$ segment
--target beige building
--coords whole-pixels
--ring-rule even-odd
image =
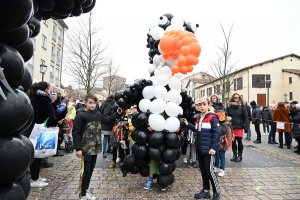
[[[108,91],[106,92],[109,93],[115,93],[117,91],[121,90],[125,90],[126,88],[126,78],[121,77],[116,75],[111,75],[113,76],[109,76],[103,77],[103,89]]]
[[[241,69],[229,75],[232,79],[231,83],[226,83],[227,90],[229,91],[225,100],[235,92],[243,96],[243,98],[249,102],[254,100],[261,106],[269,105],[273,103],[277,103],[281,101],[285,102],[300,101],[300,94],[299,90],[300,86],[300,56],[294,54],[290,54],[252,65]],[[201,94],[196,97],[204,96],[209,96],[213,94],[217,94],[220,95],[220,78],[213,81],[196,87],[196,94]],[[269,89],[269,102],[268,99],[268,81],[271,81],[271,86]]]
[[[41,29],[39,35],[33,38],[34,44],[34,49],[35,47],[34,53],[31,59],[26,64],[32,73],[34,82],[38,82],[42,80],[42,74],[40,71],[40,65],[44,64],[48,67],[44,75],[44,81],[54,84],[60,87],[61,80],[62,62],[63,53],[64,37],[64,33],[68,28],[63,20],[56,20],[50,19],[41,21]]]

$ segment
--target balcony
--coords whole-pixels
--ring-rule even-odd
[[[33,77],[33,73],[34,67],[32,64],[28,63],[27,62],[27,66]]]

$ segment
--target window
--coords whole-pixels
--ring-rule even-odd
[[[232,80],[234,81],[234,91],[236,91],[236,84],[237,80],[236,79]]]
[[[205,96],[205,90],[203,90],[203,96]]]
[[[42,36],[42,47],[47,48],[47,37],[43,35]]]
[[[56,64],[59,65],[60,65],[60,49],[57,48],[57,53],[56,58],[57,56]]]
[[[271,80],[270,77],[270,75],[268,74],[264,75],[266,74],[261,75],[253,74],[252,77],[252,88],[266,88],[266,80]]]
[[[221,85],[217,85],[217,94],[220,95],[221,93]]]
[[[293,93],[291,92],[289,92],[289,100],[293,100]]]
[[[58,45],[61,45],[62,41],[62,31],[59,27],[58,29]]]
[[[237,90],[242,90],[243,88],[243,77],[241,77],[237,79]]]
[[[211,96],[212,94],[212,87],[208,88],[207,89],[207,96]]]
[[[58,87],[59,83],[59,69],[56,69],[55,76],[55,85],[57,85]]]
[[[51,53],[51,61],[55,63],[55,46],[56,45],[52,44]]]
[[[48,26],[48,20],[43,20],[44,24]]]
[[[54,83],[54,66],[51,65],[50,70],[50,82],[53,83]]]
[[[57,31],[56,33],[57,26],[56,23],[53,23],[53,32],[52,37],[55,41],[56,39],[56,35]]]
[[[289,77],[289,84],[293,83],[292,82],[292,77]]]

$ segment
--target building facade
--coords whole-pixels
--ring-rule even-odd
[[[47,82],[51,83],[59,87],[61,86],[62,59],[63,55],[64,35],[65,32],[68,28],[63,20],[56,20],[50,19],[48,20],[44,20],[40,22],[41,28],[40,33],[33,39],[34,45],[34,53],[32,57],[26,64],[32,74],[34,82],[42,81],[42,74],[40,71],[40,65],[44,64],[48,67],[44,75],[43,80]]]
[[[103,89],[108,91],[107,92],[107,93],[111,93],[113,94],[118,91],[121,90],[125,90],[126,88],[126,78],[121,77],[116,75],[111,75],[113,76],[109,76],[103,77]]]
[[[232,82],[225,84],[227,88],[226,98],[222,101],[226,101],[233,93],[237,93],[243,96],[243,98],[249,102],[255,100],[260,106],[264,106],[280,102],[300,101],[300,95],[299,91],[300,83],[300,56],[294,54],[290,54],[252,65],[241,69],[229,75],[232,77]],[[221,95],[220,89],[221,85],[220,78],[199,86],[195,90],[197,91],[196,94],[200,94],[199,97],[204,96],[209,96],[213,94]]]

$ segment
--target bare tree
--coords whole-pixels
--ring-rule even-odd
[[[214,81],[213,79],[211,80],[214,87],[214,91],[222,96],[222,101],[224,102],[227,96],[227,98],[228,98],[230,94],[230,89],[234,81],[236,75],[232,72],[236,71],[236,66],[237,62],[231,62],[232,51],[230,47],[231,47],[230,44],[232,36],[232,32],[234,27],[234,23],[230,26],[228,31],[225,30],[224,26],[220,21],[220,25],[222,32],[223,36],[225,40],[223,44],[221,45],[216,45],[218,50],[216,53],[216,59],[212,61],[209,67],[209,71],[214,74],[211,74],[218,80]]]
[[[75,26],[73,31],[67,31],[66,53],[65,66],[66,68],[65,73],[73,77],[80,86],[83,86],[87,94],[95,87],[100,84],[100,80],[103,75],[109,73],[110,68],[114,66],[114,59],[112,58],[112,54],[108,49],[108,45],[104,41],[104,37],[100,34],[104,32],[105,26],[99,23],[95,23],[93,19],[93,12],[91,12],[85,17],[79,18],[79,23]]]

